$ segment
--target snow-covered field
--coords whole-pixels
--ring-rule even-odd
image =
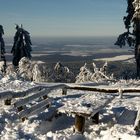
[[[28,139],[35,140],[121,140],[140,140],[140,136],[136,135],[135,131],[133,129],[134,122],[137,110],[140,105],[140,93],[125,93],[122,99],[118,98],[118,94],[112,94],[110,95],[115,97],[110,104],[107,105],[100,113],[99,117],[100,121],[99,125],[93,124],[90,119],[86,119],[85,131],[83,135],[78,134],[73,132],[74,124],[74,116],[71,116],[64,114],[56,118],[51,121],[46,121],[45,118],[48,110],[47,109],[43,112],[39,114],[31,116],[27,120],[23,122],[18,118],[17,111],[13,105],[9,106],[4,105],[4,101],[2,99],[0,102],[0,139],[3,140],[30,140]],[[105,96],[105,93],[96,93],[92,91],[84,91],[68,90],[67,96],[62,95],[61,90],[55,90],[48,95],[53,98],[60,97],[58,101],[66,101],[70,99],[77,100],[77,103],[80,102],[80,97],[86,95],[86,97],[93,98],[97,101],[100,96]],[[15,92],[26,90],[36,85],[30,82],[25,82],[17,80],[11,80],[8,78],[2,78],[0,81],[0,86],[1,92],[6,90],[17,91]],[[115,84],[112,84],[108,87],[127,87],[132,88],[139,87],[140,81],[122,81]]]
[[[134,62],[134,55],[120,55],[118,56],[117,56],[109,58],[105,58],[95,59],[97,61],[124,61],[128,60],[133,59]]]

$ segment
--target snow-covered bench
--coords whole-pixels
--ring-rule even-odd
[[[78,132],[82,133],[84,132],[85,120],[85,119],[90,117],[94,123],[98,124],[99,120],[99,113],[105,106],[111,102],[114,97],[110,95],[97,93],[98,94],[92,93],[94,94],[89,94],[82,96],[79,98],[75,99],[71,99],[67,100],[63,103],[64,105],[62,107],[58,108],[58,112],[64,113],[72,115],[73,113],[75,116],[75,131]]]
[[[38,86],[38,88],[34,87],[37,89],[35,90],[30,90],[33,92],[28,92],[28,95],[26,92],[25,96],[22,96],[22,99],[17,100],[14,104],[14,106],[17,108],[18,112],[19,119],[20,117],[22,120],[23,121],[30,116],[34,114],[36,114],[43,111],[47,108],[50,108],[50,113],[52,110],[52,115],[54,111],[55,113],[57,108],[56,106],[56,108],[52,107],[51,106],[53,99],[49,98],[48,97],[47,95],[53,90],[59,89],[63,89],[65,87],[62,83],[61,86],[59,83],[57,86],[57,84],[53,86]],[[50,117],[50,114],[49,115]]]

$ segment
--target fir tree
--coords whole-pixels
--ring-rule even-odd
[[[2,25],[0,25],[0,49],[1,55],[0,53],[1,57],[0,55],[1,59],[1,61],[5,62],[4,63],[3,67],[3,71],[4,73],[6,69],[6,65],[5,52],[5,45],[3,37],[4,33],[4,30]]]
[[[13,53],[13,64],[14,66],[18,66],[18,64],[21,58],[24,57],[28,57],[26,58],[31,59],[31,52],[32,50],[31,45],[32,45],[29,32],[28,32],[22,28],[22,24],[20,28],[17,24],[16,26],[16,30],[17,30],[14,37],[14,43],[12,48],[11,53]]]
[[[137,78],[140,78],[140,0],[127,0],[128,8],[127,6],[127,11],[125,11],[129,14],[123,18],[125,26],[125,27],[127,31],[119,36],[117,42],[116,41],[115,45],[119,45],[121,47],[126,45],[127,43],[130,47],[134,48],[135,54],[134,52],[135,56],[137,71]],[[133,29],[132,30],[132,31],[129,30]]]

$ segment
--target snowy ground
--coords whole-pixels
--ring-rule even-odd
[[[118,56],[117,56],[109,58],[103,58],[95,59],[93,60],[100,61],[126,61],[130,60],[134,61],[134,55],[120,55]]]
[[[136,135],[135,131],[133,130],[133,126],[136,113],[137,109],[140,104],[140,93],[125,93],[122,99],[118,98],[118,94],[114,94],[110,94],[115,97],[109,105],[100,112],[100,121],[99,125],[94,125],[89,118],[86,121],[85,131],[83,135],[73,133],[74,121],[74,117],[63,114],[57,118],[55,118],[51,121],[46,121],[45,116],[47,112],[47,108],[44,112],[33,116],[24,122],[22,122],[17,118],[17,114],[16,109],[12,106],[5,106],[3,102],[4,101],[0,101],[0,140],[19,140],[17,139],[27,140],[31,139],[32,140],[140,140],[140,136]],[[22,91],[34,86],[34,83],[20,81],[18,80],[12,81],[7,78],[3,78],[0,82],[0,91],[8,90],[17,91]],[[100,94],[100,93],[96,93],[92,91],[88,92],[80,91],[68,90],[68,95],[62,97],[61,90],[57,90],[50,93],[49,96],[55,98],[60,96],[59,100],[69,100],[69,98],[75,100],[86,94],[88,96],[93,96],[95,99],[98,98],[97,94],[104,96],[104,93]],[[108,86],[117,87],[139,87],[140,83],[139,81],[131,81],[127,82],[125,81],[121,81],[116,84]]]

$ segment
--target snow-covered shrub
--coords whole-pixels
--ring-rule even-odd
[[[45,67],[44,63],[39,64],[41,63],[39,63],[30,61],[28,58],[24,57],[19,61],[19,67],[18,72],[20,76],[21,77],[25,80],[28,80],[38,82],[48,81],[48,75],[46,65]]]
[[[49,77],[52,73],[50,69],[49,69],[45,63],[37,63],[35,64],[34,65],[32,70],[33,78],[32,76],[33,79],[31,80],[38,82],[50,82],[50,78]]]
[[[98,68],[97,67],[95,63],[93,63],[93,68],[92,72],[88,67],[87,69],[87,65],[86,62],[84,66],[80,68],[80,72],[76,77],[76,83],[87,82],[96,82],[96,83],[107,80],[113,80],[113,74],[110,76],[107,75],[107,66],[108,68],[107,62],[102,66],[104,67]]]
[[[70,71],[68,67],[64,66],[59,62],[55,65],[53,72],[51,76],[49,77],[50,81],[55,82],[74,82],[75,78],[74,79],[74,74]]]
[[[68,67],[63,66],[62,64],[58,62],[52,69],[48,68],[48,66],[44,63],[33,62],[27,58],[25,57],[24,57],[19,61],[19,65],[17,70],[12,66],[14,65],[9,65],[6,70],[6,75],[11,75],[9,76],[15,77],[15,79],[25,80],[29,81],[42,82],[74,82],[75,80],[74,74],[70,71]]]
[[[19,61],[19,65],[18,72],[20,76],[21,77],[26,80],[32,80],[32,68],[33,66],[31,62],[28,58],[24,57],[20,59],[22,60]]]
[[[5,65],[4,61],[0,61],[0,80],[4,75],[5,69]]]
[[[11,64],[9,65],[8,65],[6,69],[6,73],[5,76],[8,76],[12,78],[13,79],[18,79],[19,78],[17,73],[16,70],[12,64]]]
[[[90,69],[87,68],[87,64],[85,62],[85,65],[80,68],[80,72],[76,77],[76,83],[82,83],[80,82],[90,81],[91,80],[92,72],[91,73]]]
[[[0,72],[3,72],[4,70],[4,61],[0,61]]]

